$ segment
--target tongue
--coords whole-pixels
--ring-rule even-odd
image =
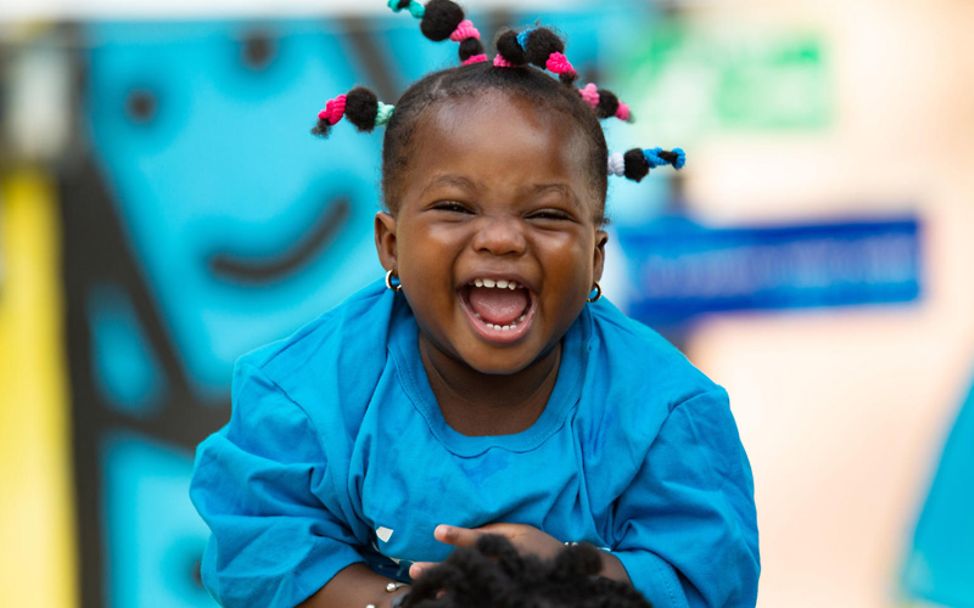
[[[506,326],[515,322],[524,312],[529,304],[529,298],[526,291],[522,289],[477,288],[475,287],[470,289],[469,300],[472,309],[479,314],[484,321],[496,325]]]

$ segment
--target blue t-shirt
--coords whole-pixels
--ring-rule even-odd
[[[378,282],[287,338],[240,358],[234,372],[231,422],[199,446],[191,491],[193,502],[213,532],[201,565],[205,585],[226,606],[292,607],[308,598],[346,566],[363,561],[382,574],[405,580],[410,562],[443,560],[452,549],[432,538],[436,524],[477,527],[496,522],[528,523],[563,541],[585,541],[610,550],[621,560],[636,587],[657,607],[755,605],[759,563],[752,476],[725,394],[655,332],[625,316],[604,299],[587,307],[566,334],[556,383],[545,410],[529,429],[507,436],[469,437],[456,432],[445,422],[428,382],[418,351],[418,328],[406,302]]]

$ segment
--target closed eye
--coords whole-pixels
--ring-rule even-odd
[[[566,212],[554,209],[544,209],[531,213],[528,217],[528,219],[565,221],[570,221],[574,218]]]
[[[455,201],[443,201],[433,204],[432,209],[440,211],[445,211],[455,213],[471,213],[471,210],[463,204]]]

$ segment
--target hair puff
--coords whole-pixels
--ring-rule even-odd
[[[345,117],[361,131],[370,132],[375,129],[378,110],[378,98],[373,92],[363,87],[356,87],[347,94]]]
[[[457,4],[451,0],[431,0],[426,4],[425,12],[420,24],[421,32],[430,40],[439,42],[448,39],[465,18],[463,9]]]
[[[498,37],[495,44],[498,52],[502,57],[515,66],[522,66],[528,63],[525,51],[518,41],[518,35],[516,31],[509,29],[502,32]]]
[[[604,119],[615,117],[620,107],[620,102],[617,96],[610,91],[603,89],[599,89],[599,101],[595,110],[598,117]]]
[[[527,61],[543,69],[546,69],[548,59],[554,53],[563,53],[565,49],[564,41],[550,29],[541,27],[531,31],[526,40],[524,48]]]
[[[628,151],[624,154],[625,166],[625,177],[636,182],[641,182],[650,172],[650,165],[642,149],[635,148]]]
[[[460,43],[459,52],[461,61],[466,61],[473,57],[483,54],[485,50],[480,40],[473,38],[467,38]]]

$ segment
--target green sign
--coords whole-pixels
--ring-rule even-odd
[[[625,85],[621,91],[632,107],[640,123],[657,138],[723,130],[772,131],[814,131],[830,127],[834,114],[830,67],[822,36],[813,32],[747,27],[725,24],[718,26],[692,24],[677,20],[664,20],[649,32],[642,46],[637,45],[623,73]]]

